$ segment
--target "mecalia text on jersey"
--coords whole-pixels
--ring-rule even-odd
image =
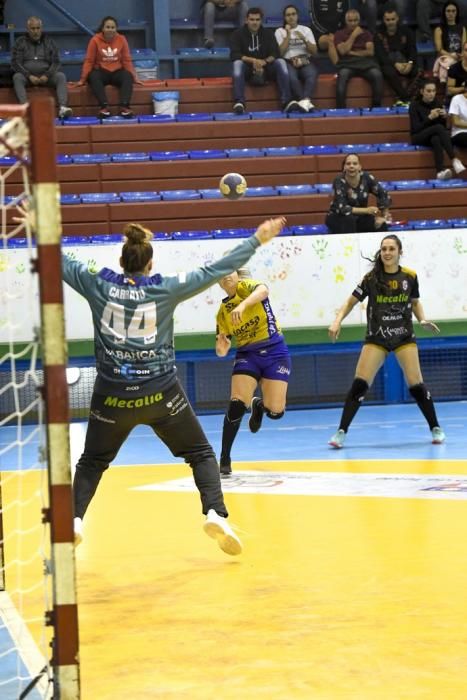
[[[144,397],[133,399],[124,399],[112,396],[108,396],[105,398],[104,405],[119,408],[141,408],[145,406],[149,406],[162,400],[163,396],[163,392],[157,392],[159,393],[144,396]]]
[[[394,303],[407,302],[409,299],[409,295],[402,293],[398,295],[393,296],[377,295],[376,298],[376,303]]]

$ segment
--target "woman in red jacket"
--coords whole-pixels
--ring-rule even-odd
[[[114,17],[108,16],[103,19],[97,32],[89,41],[80,79],[77,85],[81,86],[88,82],[100,105],[98,116],[102,119],[111,117],[104,86],[111,84],[119,87],[120,93],[120,116],[127,118],[133,117],[133,113],[129,107],[134,83],[143,84],[137,78],[126,38],[117,32],[117,22]]]

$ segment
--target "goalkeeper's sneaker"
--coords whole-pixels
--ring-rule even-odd
[[[438,426],[437,426],[433,428],[431,432],[432,436],[432,444],[442,444],[445,440],[445,434],[443,430]]]
[[[344,445],[345,438],[346,434],[344,430],[340,429],[339,429],[330,439],[328,444],[336,448],[342,448]]]
[[[83,538],[83,530],[82,519],[78,517],[74,517],[74,542],[75,546],[77,546],[82,542]]]
[[[233,556],[240,554],[242,550],[242,545],[240,540],[229,525],[224,517],[218,515],[216,511],[211,508],[208,512],[204,526],[204,530],[206,534],[216,540],[220,548],[226,553]]]
[[[252,433],[258,432],[261,427],[264,412],[264,408],[262,400],[258,397],[253,397],[251,404],[251,414],[249,420],[249,428]]]

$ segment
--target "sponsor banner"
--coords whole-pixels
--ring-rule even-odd
[[[224,493],[312,496],[351,496],[422,499],[467,500],[467,475],[428,475],[372,473],[368,474],[350,474],[346,472],[289,472],[237,471],[230,478],[221,480]],[[150,491],[190,492],[197,490],[191,477],[135,487],[131,490]]]

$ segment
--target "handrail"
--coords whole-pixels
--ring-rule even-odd
[[[45,0],[54,7],[72,22],[90,36],[94,36],[95,32],[88,27],[72,14],[67,10],[60,5],[56,0]]]

